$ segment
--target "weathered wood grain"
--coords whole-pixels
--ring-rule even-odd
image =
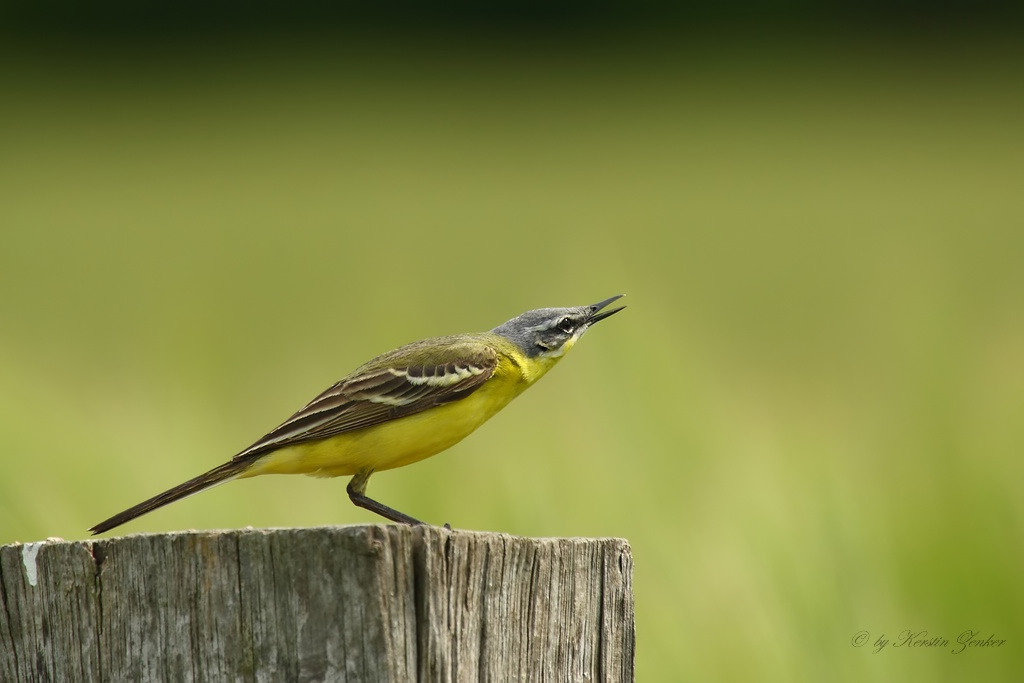
[[[634,649],[632,559],[627,541],[619,539],[535,539],[434,528],[379,525],[138,535],[99,541],[9,545],[0,548],[0,681],[477,681],[633,681]]]

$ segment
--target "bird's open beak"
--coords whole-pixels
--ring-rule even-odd
[[[602,313],[598,313],[611,303],[622,297],[624,295],[617,295],[605,300],[589,306],[590,311],[590,315],[587,321],[588,326],[606,318],[624,309],[625,305]]]

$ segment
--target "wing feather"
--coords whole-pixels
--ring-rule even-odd
[[[235,456],[236,460],[249,460],[261,454],[289,445],[325,439],[347,432],[369,427],[464,398],[478,389],[493,375],[498,363],[497,353],[489,347],[481,344],[462,347],[457,357],[451,357],[443,363],[403,362],[400,348],[391,363],[385,355],[333,385],[276,428]]]

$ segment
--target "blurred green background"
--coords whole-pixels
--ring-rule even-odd
[[[1024,450],[1024,53],[1013,31],[961,25],[955,11],[934,23],[910,10],[886,21],[743,22],[726,12],[622,15],[576,3],[534,18],[527,10],[479,15],[314,14],[185,16],[171,12],[89,14],[61,4],[55,16],[7,5],[0,77],[0,543],[85,536],[87,526],[228,459],[359,363],[384,350],[424,336],[490,328],[531,307],[587,304],[621,292],[629,309],[594,330],[556,371],[469,439],[438,457],[372,478],[370,495],[428,521],[533,536],[622,536],[634,548],[639,677],[643,680],[1007,680],[1024,669],[1022,454]],[[124,533],[199,528],[369,523],[379,519],[350,505],[342,481],[269,476],[217,488],[132,522]],[[951,653],[966,629],[1007,640],[1004,646]],[[892,648],[906,629],[950,640],[945,648]]]

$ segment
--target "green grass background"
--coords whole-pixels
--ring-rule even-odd
[[[268,41],[235,45],[110,48],[11,51],[2,71],[0,203],[0,542],[85,537],[87,526],[231,457],[354,366],[380,351],[423,336],[488,329],[531,307],[585,304],[624,292],[629,309],[595,329],[553,373],[478,432],[440,457],[371,479],[370,495],[428,521],[533,536],[622,536],[634,547],[640,680],[1005,680],[1024,669],[1024,497],[1024,127],[1023,54],[1008,41],[905,42],[847,37],[840,41],[637,41],[622,43],[448,46],[380,41]],[[346,500],[343,481],[271,476],[221,487],[132,522],[123,532],[378,522]],[[905,628],[954,639],[969,628],[1008,640],[999,650],[856,648],[850,641],[861,629],[894,641]]]

